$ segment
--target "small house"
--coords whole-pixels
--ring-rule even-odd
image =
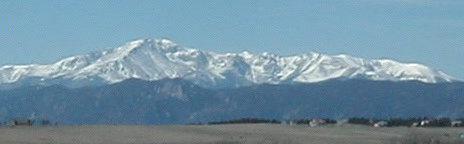
[[[377,127],[384,127],[388,125],[388,122],[384,121],[380,121],[376,123],[372,126]]]
[[[452,127],[459,127],[464,126],[462,121],[452,121],[451,124]]]
[[[420,122],[420,126],[422,127],[427,126],[429,126],[430,122],[429,120],[424,120]]]
[[[309,124],[310,127],[316,127],[322,125],[324,125],[328,122],[326,120],[320,119],[312,119]]]

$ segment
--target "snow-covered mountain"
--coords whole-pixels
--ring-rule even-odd
[[[153,81],[168,78],[179,78],[187,80],[204,87],[235,87],[266,83],[270,84],[293,83],[313,83],[333,79],[358,79],[400,81],[418,81],[426,83],[453,82],[454,78],[442,72],[420,64],[408,63],[401,63],[396,61],[384,59],[376,60],[369,60],[343,55],[328,55],[316,53],[311,53],[292,56],[280,56],[268,53],[254,54],[249,52],[235,53],[223,53],[207,52],[181,46],[168,39],[140,39],[128,43],[118,48],[101,52],[69,57],[50,65],[8,65],[0,68],[0,85],[14,86],[25,85],[41,85],[60,84],[75,87],[116,83],[131,78]]]

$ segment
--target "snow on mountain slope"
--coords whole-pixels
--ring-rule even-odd
[[[77,87],[96,84],[107,84],[116,83],[131,78],[147,80],[157,80],[167,78],[180,78],[188,80],[205,87],[234,87],[265,83],[273,84],[299,82],[304,83],[311,83],[334,79],[346,79],[359,78],[373,80],[406,81],[420,81],[426,83],[451,82],[456,80],[440,71],[435,70],[419,64],[397,62],[392,60],[367,60],[344,55],[331,56],[323,54],[313,53],[284,57],[268,53],[256,54],[248,52],[236,53],[222,53],[206,52],[181,46],[167,39],[140,39],[126,44],[118,48],[98,53],[70,57],[49,65],[30,65],[4,66],[0,68],[0,84],[4,85],[19,84],[33,85],[38,84],[61,84],[73,87]]]

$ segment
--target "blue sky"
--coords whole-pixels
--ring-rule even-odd
[[[10,64],[49,63],[65,57],[115,47],[133,39],[167,37],[183,45],[206,50],[221,52],[237,52],[245,50],[256,52],[270,52],[282,55],[289,55],[314,51],[329,54],[346,54],[366,58],[390,58],[405,62],[416,62],[428,65],[446,72],[453,76],[464,79],[464,1],[460,0],[324,0],[317,1],[313,0],[272,1],[268,0],[211,0],[191,1],[187,0],[171,1],[140,0],[134,1],[102,1],[96,2],[92,0],[73,1],[63,0],[31,1],[4,0],[0,2],[0,65]]]

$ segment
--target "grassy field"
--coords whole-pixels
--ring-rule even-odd
[[[340,127],[338,126],[328,126],[315,128],[311,128],[301,125],[290,126],[286,125],[256,124],[242,124],[243,125],[179,126],[67,126],[45,127],[6,127],[0,128],[0,143],[11,144],[19,143],[24,144],[72,144],[76,143],[95,144],[124,144],[128,143],[141,144],[201,144],[253,144],[257,143],[268,144],[338,144],[385,144],[408,143],[419,140],[423,143],[449,143],[464,142],[459,140],[459,134],[464,133],[464,129],[454,128],[407,128],[403,127],[395,128],[376,128],[363,126],[349,125]]]

